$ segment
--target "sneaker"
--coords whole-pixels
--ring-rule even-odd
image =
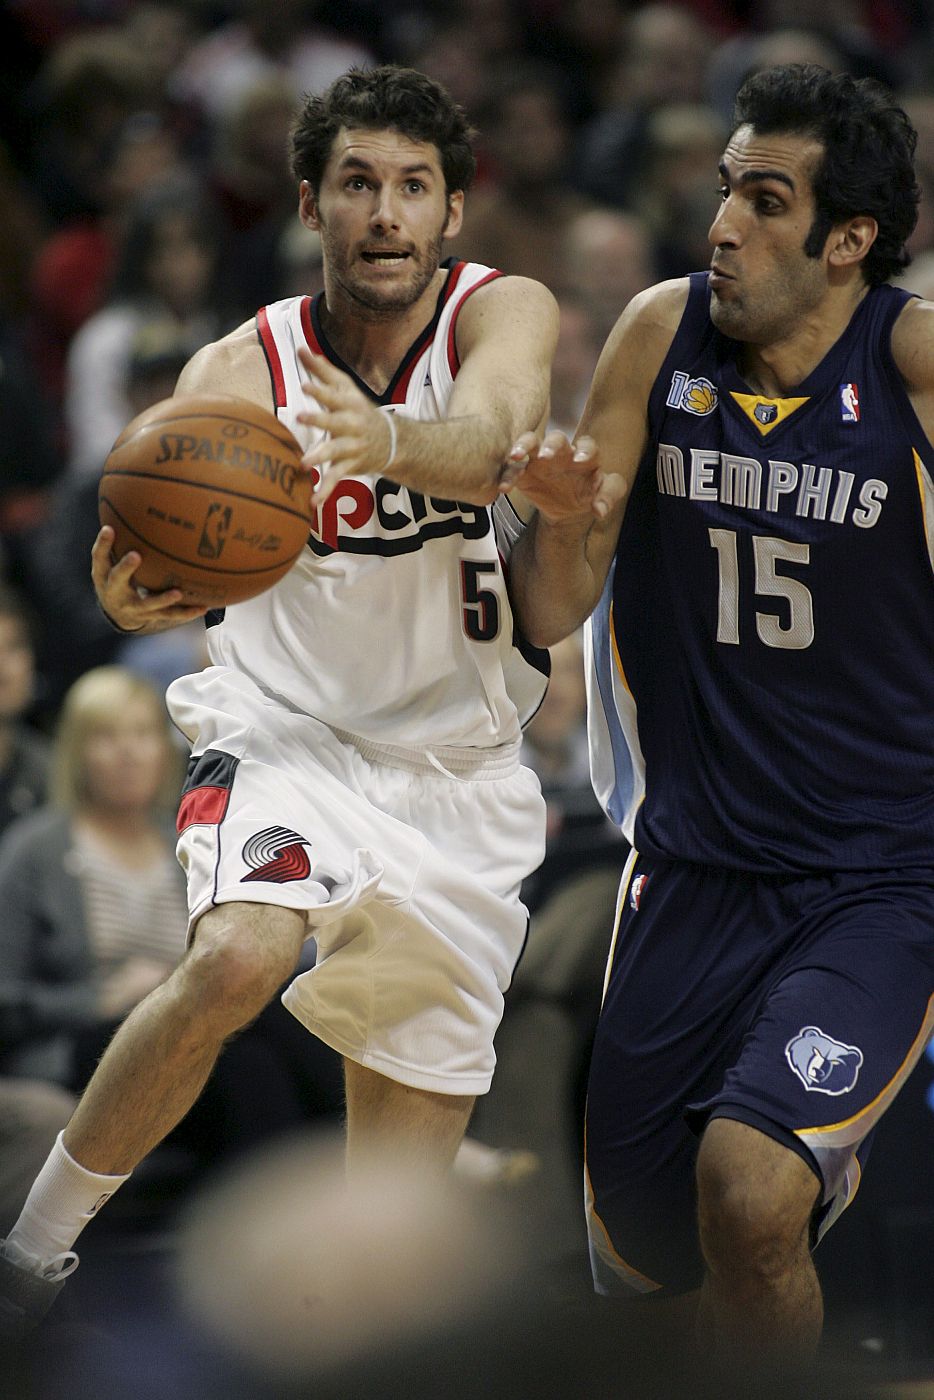
[[[468,1137],[463,1139],[453,1164],[453,1173],[457,1179],[476,1186],[513,1186],[540,1170],[541,1161],[535,1152],[519,1149],[497,1149]]]
[[[56,1256],[44,1264],[39,1259],[8,1240],[0,1240],[0,1340],[15,1340],[38,1325],[54,1302],[64,1282],[77,1267],[79,1261],[76,1253],[70,1251]]]

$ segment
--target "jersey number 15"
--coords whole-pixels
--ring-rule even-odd
[[[787,605],[787,622],[784,626],[782,614],[758,610],[755,615],[757,635],[765,645],[775,648],[799,650],[809,647],[814,639],[813,599],[809,590],[800,580],[776,572],[776,566],[781,560],[803,565],[809,563],[810,546],[806,543],[789,541],[767,536],[753,536],[754,591],[757,596],[784,599]],[[708,531],[710,542],[718,556],[719,582],[717,639],[721,643],[739,645],[739,626],[740,571],[736,531],[711,527]]]

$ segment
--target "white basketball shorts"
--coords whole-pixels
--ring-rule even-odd
[[[527,913],[519,898],[520,883],[543,859],[545,811],[537,776],[518,762],[517,746],[494,750],[438,749],[426,754],[376,745],[342,734],[264,694],[250,679],[225,667],[215,667],[173,682],[166,697],[173,720],[193,746],[179,817],[178,856],[187,876],[191,930],[206,909],[226,901],[262,902],[304,911],[317,948],[315,967],[295,978],[282,997],[285,1005],[306,1027],[341,1054],[405,1084],[446,1094],[482,1094],[489,1088],[495,1061],[493,1038],[527,930]]]

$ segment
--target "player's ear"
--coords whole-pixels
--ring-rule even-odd
[[[878,234],[878,225],[875,219],[867,215],[859,215],[834,228],[831,234],[831,244],[829,258],[831,265],[839,267],[845,267],[863,260],[874,242]]]
[[[461,229],[463,219],[464,191],[456,190],[448,193],[447,198],[447,220],[443,232],[445,238],[454,238]]]
[[[318,232],[320,228],[318,213],[318,202],[311,185],[307,180],[301,180],[299,188],[299,216],[305,226]]]

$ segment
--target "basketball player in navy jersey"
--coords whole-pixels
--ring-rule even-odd
[[[302,221],[322,235],[325,290],[320,296],[286,298],[196,356],[180,376],[178,394],[231,393],[267,406],[301,439],[316,486],[309,546],[287,578],[259,598],[206,616],[211,667],[174,683],[168,700],[174,720],[192,742],[192,760],[179,816],[180,856],[188,874],[192,946],[178,969],[119,1029],[0,1253],[0,1324],[20,1325],[42,1313],[77,1260],[71,1248],[80,1230],[196,1099],[226,1038],[254,1017],[294,972],[305,938],[315,935],[316,965],[293,980],[284,998],[298,1019],[345,1057],[349,1168],[385,1148],[421,1169],[445,1169],[455,1156],[477,1094],[487,1091],[493,1067],[493,1034],[528,925],[518,888],[544,854],[544,805],[536,777],[517,760],[522,726],[544,694],[546,658],[522,646],[510,612],[502,563],[522,523],[502,494],[518,464],[506,460],[515,438],[545,421],[557,320],[555,300],[540,284],[441,256],[444,239],[456,234],[474,163],[465,116],[436,83],[409,70],[387,67],[349,74],[306,104],[292,140]],[[198,616],[177,591],[144,597],[133,586],[138,553],[112,560],[113,531],[102,530],[93,552],[93,575],[103,610],[126,632],[155,632]]]
[[[807,1361],[821,1335],[822,1301],[811,1248],[854,1195],[872,1132],[920,1056],[934,1023],[934,311],[887,283],[907,262],[903,246],[916,221],[915,137],[904,114],[877,85],[802,65],[757,73],[738,94],[735,128],[722,157],[710,272],[658,285],[635,298],[608,338],[573,450],[557,436],[516,445],[531,458],[521,481],[542,508],[511,558],[512,605],[531,640],[549,646],[590,615],[590,729],[596,790],[634,845],[620,895],[589,1087],[586,1150],[591,1258],[599,1292],[681,1297],[713,1351],[729,1364]],[[586,487],[600,462],[599,512],[585,492],[577,520],[549,516],[548,483],[563,469]],[[553,497],[568,506],[567,475]]]

